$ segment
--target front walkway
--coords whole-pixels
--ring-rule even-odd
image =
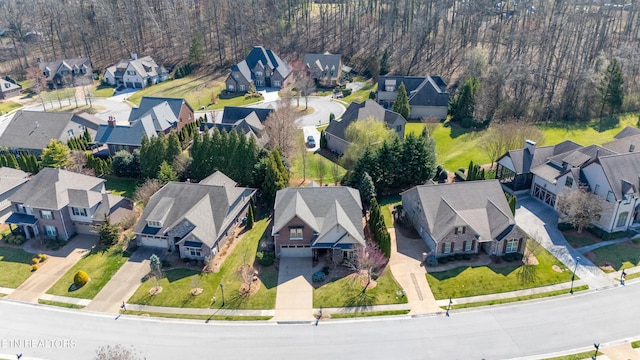
[[[590,289],[598,289],[611,286],[616,283],[599,268],[586,258],[579,252],[571,247],[561,232],[557,227],[557,213],[553,209],[528,195],[517,198],[518,206],[516,210],[515,220],[519,227],[531,236],[560,261],[572,272],[576,267],[576,259],[579,259],[576,274],[580,279],[584,280]]]
[[[56,251],[52,251],[40,250],[40,252],[48,254],[48,258],[29,278],[10,294],[5,298],[13,300],[37,303],[39,298],[52,286],[78,261],[95,245],[97,239],[95,236],[81,235],[77,235],[72,239],[62,248]],[[35,248],[37,244],[33,243],[37,239],[31,239],[26,243],[24,247],[26,251],[37,253]]]
[[[275,314],[272,320],[279,321],[310,321],[314,320],[313,307],[313,286],[311,285],[313,272],[312,262],[312,258],[291,258],[281,257],[279,261],[278,284],[276,297]]]
[[[432,293],[426,278],[426,270],[422,263],[422,252],[428,252],[428,248],[422,239],[411,239],[404,236],[401,232],[394,228],[388,229],[391,236],[391,254],[389,264],[390,269],[396,280],[404,290],[410,309],[410,315],[442,312]]]

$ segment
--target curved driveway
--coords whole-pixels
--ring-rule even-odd
[[[148,359],[203,359],[212,357],[243,359],[252,358],[273,359],[479,359],[541,358],[543,354],[565,352],[571,349],[585,351],[591,348],[593,343],[610,344],[614,341],[640,337],[640,329],[637,324],[640,314],[636,299],[640,296],[640,283],[636,282],[627,286],[562,296],[541,301],[463,311],[452,311],[451,316],[378,318],[374,320],[338,321],[322,321],[315,327],[312,322],[296,324],[191,321],[122,316],[118,320],[111,315],[76,311],[0,300],[0,357],[23,352],[25,358],[72,359],[88,359],[93,357],[97,348],[109,344],[131,345]],[[73,346],[64,346],[63,340],[73,341]],[[47,342],[62,345],[44,347]]]
[[[314,109],[313,113],[302,117],[295,121],[299,127],[310,126],[316,126],[328,123],[329,121],[330,114],[333,113],[336,119],[340,118],[346,110],[342,103],[335,101],[329,97],[309,97],[308,101],[308,105]],[[304,99],[300,99],[301,106],[304,105]]]

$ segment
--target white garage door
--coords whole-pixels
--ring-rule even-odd
[[[167,240],[143,236],[140,237],[139,245],[142,246],[152,247],[163,248],[168,248],[168,245]]]
[[[281,245],[280,257],[312,257],[312,250],[310,246],[296,245]]]

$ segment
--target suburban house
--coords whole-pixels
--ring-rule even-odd
[[[0,99],[6,99],[20,95],[21,89],[22,91],[22,86],[13,83],[3,79],[0,79]]]
[[[250,202],[256,191],[255,189],[238,187],[236,182],[218,171],[198,183],[169,182],[151,197],[143,213],[134,229],[138,245],[166,249],[171,252],[177,251],[181,258],[186,258],[202,260],[217,253],[229,237],[234,235],[237,226],[245,215]]]
[[[167,80],[169,73],[164,67],[158,65],[149,55],[138,59],[137,54],[133,53],[130,59],[124,59],[115,64],[108,67],[104,72],[103,81],[107,84],[114,86],[123,85],[128,88],[143,88]]]
[[[401,193],[404,214],[430,248],[430,254],[439,257],[460,253],[475,254],[482,252],[491,255],[499,256],[511,253],[523,253],[526,241],[524,232],[517,226],[501,186],[497,180],[488,180],[443,184],[420,185]]]
[[[342,63],[340,54],[333,54],[326,52],[323,54],[304,54],[303,63],[308,76],[314,80],[316,85],[323,87],[333,87],[341,83],[342,73]]]
[[[86,113],[79,114],[67,113],[32,111],[20,110],[12,118],[4,131],[0,136],[0,147],[6,147],[10,152],[15,154],[24,153],[31,153],[39,157],[41,150],[47,146],[52,139],[57,139],[66,144],[69,139],[82,136],[86,129],[93,139],[95,136],[98,128],[102,121],[94,116]]]
[[[341,262],[352,258],[357,247],[366,245],[363,232],[362,207],[359,191],[348,187],[313,187],[287,188],[277,191],[275,200],[272,232],[277,257],[307,257],[316,259],[323,256],[328,256],[335,262]]]
[[[328,126],[325,131],[328,149],[338,154],[343,154],[350,143],[346,140],[345,131],[352,122],[369,118],[384,122],[388,128],[394,130],[400,139],[404,139],[404,133],[406,121],[401,115],[393,111],[384,108],[372,100],[367,100],[362,103],[351,103],[342,116],[341,120],[337,121],[332,121]]]
[[[268,141],[268,136],[264,130],[264,123],[273,109],[267,108],[232,107],[224,107],[222,118],[220,122],[206,123],[201,123],[201,131],[210,131],[215,128],[221,131],[225,131],[229,132],[234,128],[239,134],[243,134],[248,138],[254,138],[259,146],[264,147]]]
[[[279,58],[274,52],[269,49],[265,49],[261,46],[255,46],[244,60],[235,65],[231,69],[231,73],[226,80],[226,90],[229,92],[244,92],[248,91],[252,82],[257,88],[264,87],[283,88],[291,70],[287,62]]]
[[[445,119],[448,113],[449,95],[446,89],[447,85],[440,76],[413,77],[406,76],[380,76],[378,79],[377,102],[387,108],[391,108],[396,99],[399,85],[404,82],[410,106],[409,119],[421,119],[431,117],[441,119]]]
[[[75,86],[80,78],[83,84],[88,84],[92,83],[92,67],[90,59],[86,58],[76,58],[74,59],[66,59],[49,62],[40,62],[39,67],[44,77],[46,78],[47,84],[51,89],[68,86]]]
[[[143,97],[139,107],[132,110],[129,119],[129,125],[117,125],[115,118],[110,118],[107,123],[99,126],[95,139],[96,143],[100,145],[108,145],[109,153],[112,155],[121,150],[132,152],[136,149],[141,147],[142,139],[145,135],[148,139],[160,133],[167,134],[175,130],[179,130],[188,123],[195,121],[193,109],[184,99],[178,98],[165,98]]]
[[[9,197],[15,193],[18,189],[28,181],[29,174],[21,170],[7,167],[0,167],[0,218],[4,219],[11,211],[11,204]]]
[[[131,200],[108,193],[105,189],[105,180],[98,178],[55,168],[44,168],[9,197],[13,213],[6,220],[7,224],[16,225],[19,231],[24,233],[27,239],[35,237],[45,236],[54,239],[67,240],[76,234],[95,234],[97,230],[95,226],[103,223],[105,216],[109,216],[111,222],[116,223],[130,215],[133,210],[133,204]]]

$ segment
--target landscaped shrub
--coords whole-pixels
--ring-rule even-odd
[[[522,261],[523,257],[523,254],[519,253],[514,253],[513,256],[515,261]]]
[[[37,271],[39,267],[37,264],[35,264],[31,266],[31,271]]]
[[[507,261],[508,262],[513,262],[515,260],[514,255],[513,253],[511,253],[503,255],[503,260]]]
[[[17,245],[22,245],[26,240],[25,236],[23,235],[16,235],[15,237],[14,244]]]
[[[325,274],[323,271],[318,271],[313,274],[312,279],[313,282],[322,282],[325,278],[326,275]]]
[[[457,171],[456,170],[455,175],[456,180],[461,181],[466,181],[466,176],[463,172],[459,171]]]
[[[587,230],[595,236],[605,241],[607,240],[611,240],[624,237],[628,235],[626,231],[621,231],[610,233],[607,232],[600,228],[595,226],[590,226],[592,227],[587,227]]]
[[[322,268],[322,272],[326,275],[328,275],[330,273],[330,269],[329,266],[325,266]]]
[[[171,267],[171,266],[170,262],[166,260],[162,260],[161,263],[161,267],[163,268],[167,268]]]
[[[347,88],[345,89],[343,89],[342,92],[343,97],[347,97],[347,96],[351,95],[352,91],[351,89]]]
[[[274,262],[274,254],[270,252],[269,252],[260,251],[256,253],[256,257],[259,264],[263,266],[271,266]]]
[[[46,261],[48,257],[46,256],[48,255],[40,253],[39,255],[38,253],[38,257],[40,261],[41,262],[42,262]]]
[[[455,255],[448,255],[447,257],[450,262],[451,262],[456,260]]]
[[[462,260],[463,258],[463,254],[459,253],[458,253],[454,255],[455,260]]]
[[[438,264],[438,258],[434,255],[429,255],[428,257],[427,255],[426,262],[427,266],[437,266]]]
[[[575,229],[575,228],[572,224],[565,222],[559,222],[557,226],[557,228],[561,231],[567,231]]]
[[[449,261],[448,257],[439,257],[437,261],[441,264],[445,264],[449,262]]]
[[[75,274],[74,279],[74,284],[76,288],[79,288],[83,286],[89,281],[89,277],[87,273],[81,270]]]
[[[34,257],[33,259],[32,257],[32,264],[34,264],[34,265],[39,263],[40,259],[38,257]]]
[[[463,260],[471,260],[471,254],[467,253],[464,253],[462,256]]]

